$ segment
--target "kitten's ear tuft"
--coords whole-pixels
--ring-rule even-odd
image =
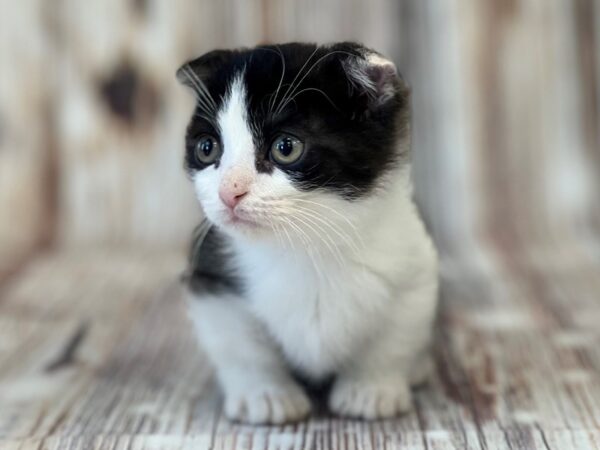
[[[183,85],[189,87],[193,87],[192,78],[193,71],[191,68],[191,63],[189,62],[184,64],[177,70],[176,75],[177,80]]]
[[[394,63],[375,52],[371,52],[363,56],[352,57],[343,61],[344,69],[347,75],[352,88],[360,94],[366,95],[369,99],[369,109],[375,109],[384,104],[395,97],[397,93],[404,93],[408,94],[408,89],[405,83],[399,75],[396,67]]]
[[[184,85],[189,87],[194,88],[198,79],[203,81],[212,76],[224,65],[231,60],[233,52],[229,50],[214,50],[184,64],[177,70],[176,75],[179,82]]]

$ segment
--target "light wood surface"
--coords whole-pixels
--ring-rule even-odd
[[[368,422],[331,418],[321,405],[309,421],[284,427],[253,427],[229,423],[221,414],[221,400],[207,363],[197,348],[180,297],[177,275],[184,263],[178,254],[120,253],[113,251],[64,252],[40,254],[3,281],[0,292],[0,448],[95,449],[394,449],[600,449],[600,265],[572,248],[569,267],[522,265],[517,272],[502,264],[445,281],[435,347],[436,371],[431,384],[416,391],[414,412],[394,420]]]

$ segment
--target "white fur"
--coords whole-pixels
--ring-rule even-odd
[[[229,417],[254,423],[273,422],[278,423],[298,419],[308,413],[309,401],[287,372],[288,363],[314,379],[333,374],[337,376],[329,400],[329,407],[337,413],[364,418],[389,417],[411,408],[410,385],[424,381],[431,364],[427,352],[437,296],[437,260],[434,248],[412,201],[409,166],[405,166],[389,176],[377,192],[364,199],[349,202],[336,195],[319,191],[307,193],[296,190],[283,173],[276,169],[273,174],[258,174],[254,165],[254,149],[246,115],[244,86],[239,78],[233,85],[218,116],[224,143],[224,156],[218,168],[211,167],[199,172],[195,178],[196,191],[207,217],[232,237],[232,246],[241,272],[248,283],[248,298],[192,298],[190,310],[201,341],[216,368],[226,399],[226,412]],[[235,172],[251,178],[250,190],[236,209],[238,216],[257,222],[259,226],[227,222],[227,210],[219,200],[218,189],[223,180]]]
[[[228,295],[223,297],[206,296],[200,299],[191,298],[189,303],[191,316],[196,327],[200,341],[216,369],[220,384],[225,392],[225,411],[228,417],[253,423],[279,423],[302,418],[309,412],[309,401],[301,390],[290,377],[274,343],[264,332],[261,325],[248,309],[247,301]]]
[[[397,76],[397,69],[394,63],[377,53],[373,52],[363,58],[359,58],[348,60],[343,64],[350,80],[362,90],[372,97],[376,104],[383,104],[395,95],[395,88],[391,80]],[[379,76],[374,79],[372,74],[368,73],[374,68],[377,68],[380,72]]]

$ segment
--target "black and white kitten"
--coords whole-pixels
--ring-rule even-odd
[[[411,408],[411,385],[424,382],[432,366],[428,351],[438,287],[436,252],[413,203],[410,177],[409,94],[393,63],[374,51],[352,42],[323,46],[295,43],[246,49],[213,51],[185,64],[178,72],[178,79],[197,93],[197,105],[186,135],[186,163],[206,218],[198,233],[188,278],[190,312],[200,340],[216,370],[225,398],[227,417],[251,423],[279,423],[301,419],[309,413],[310,401],[291,373],[296,372],[313,381],[335,377],[329,397],[329,409],[343,415],[367,418],[390,417]]]

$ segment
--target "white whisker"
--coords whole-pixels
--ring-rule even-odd
[[[190,257],[193,268],[197,265],[201,247],[206,237],[212,226],[212,225],[205,217],[200,224],[196,227],[193,233],[192,241],[193,243],[191,252]]]
[[[308,218],[309,217],[328,227],[330,229],[349,247],[358,255],[360,254],[360,250],[356,244],[344,231],[341,227],[334,222],[316,213],[312,210],[307,209],[300,206],[297,206],[295,211],[301,214]]]
[[[277,45],[277,49],[281,58],[282,66],[282,72],[280,80],[277,88],[275,92],[274,96],[269,103],[269,113],[272,113],[273,108],[282,85],[285,75],[286,69],[285,60],[284,56],[279,47]]]
[[[319,238],[326,246],[333,257],[337,259],[338,263],[342,266],[344,266],[345,261],[338,247],[327,231],[319,227],[315,228],[308,222],[306,221],[307,219],[300,216],[294,214],[293,217],[302,223],[314,232],[315,237]],[[326,240],[322,237],[324,236],[328,239]]]
[[[308,87],[310,88],[306,88],[302,89],[296,93],[291,97],[281,106],[281,110],[283,110],[290,102],[295,100],[298,96],[304,92],[309,91],[315,91],[321,93],[335,109],[339,111],[340,110],[337,106],[330,98],[325,92],[320,89],[312,87]]]
[[[347,224],[351,227],[353,234],[360,245],[360,248],[365,249],[366,247],[363,239],[356,226],[352,221],[335,209],[331,207],[318,202],[312,201],[297,197],[291,198],[290,201],[297,202],[301,202],[323,208],[328,211],[334,214],[341,219]],[[312,210],[314,213],[318,214],[318,211]]]
[[[307,203],[324,208],[333,213],[339,217],[346,222],[349,226],[353,228],[353,230],[357,231],[356,225],[353,223],[345,216],[338,211],[331,207],[318,202],[313,201],[302,198],[297,197],[293,197],[290,201],[297,202],[303,202]]]
[[[321,61],[330,56],[334,54],[341,53],[347,54],[353,56],[358,56],[349,52],[339,50],[337,51],[332,51],[320,57],[306,72],[291,91],[288,96],[292,96],[304,80],[310,73]],[[277,115],[283,110],[279,106],[275,113]],[[304,67],[303,65],[298,73],[299,75]],[[315,50],[309,59],[313,56],[316,51]],[[286,92],[286,96],[289,90],[289,88]],[[295,81],[297,77],[293,80]]]
[[[194,82],[195,80],[195,85],[202,93],[207,102],[216,110],[217,106],[210,92],[205,84],[193,71],[188,65],[187,68],[187,72]]]
[[[288,216],[284,219],[286,223],[297,231],[299,236],[303,242],[306,247],[306,253],[310,259],[312,263],[315,268],[322,266],[322,264],[320,266],[315,259],[315,253],[321,262],[322,263],[323,261],[321,253],[316,249],[308,235],[299,225],[294,222],[292,216]]]
[[[288,94],[290,91],[294,86],[294,84],[304,69],[308,64],[312,58],[317,52],[319,48],[317,46],[315,49],[307,59],[303,66],[301,67],[287,89],[283,96],[281,101],[276,110],[275,114],[279,113],[281,109],[279,106],[287,99]]]
[[[185,66],[183,69],[186,74],[193,85],[197,94],[197,99],[203,106],[209,112],[216,113],[217,106],[204,83],[193,71],[189,66]]]
[[[279,244],[281,247],[285,247],[285,245],[276,223],[270,219],[267,215],[261,214],[261,217],[266,220],[269,224],[271,229],[272,229],[275,234],[277,240],[278,240]]]
[[[314,247],[309,237],[305,231],[298,225],[294,222],[292,217],[286,214],[278,217],[296,231],[303,244],[306,248],[306,253],[311,261],[314,267],[319,267],[314,257]],[[322,261],[320,253],[317,252],[317,254]],[[295,251],[294,254],[297,258],[298,255]],[[285,226],[281,228],[285,230]],[[291,236],[290,239],[291,242]]]
[[[290,243],[290,250],[291,250],[295,251],[295,247],[294,242],[289,233],[286,227],[282,225],[282,227],[281,227],[287,238],[289,243]],[[279,218],[285,222],[287,222],[287,221],[284,216]]]

